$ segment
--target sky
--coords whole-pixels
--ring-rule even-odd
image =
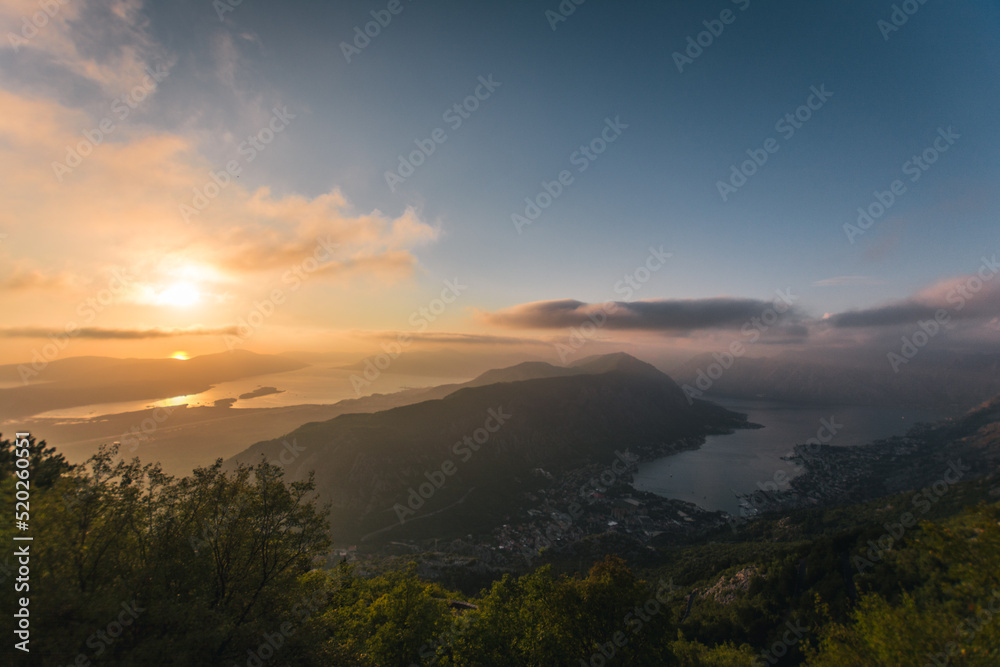
[[[1000,4],[982,2],[767,2],[744,0],[701,3],[347,1],[343,2],[0,0],[0,308],[0,363],[36,363],[83,355],[143,357],[187,356],[241,349],[265,353],[304,351],[348,360],[383,350],[447,350],[466,355],[503,354],[565,362],[588,352],[622,349],[658,354],[725,350],[731,341],[759,342],[758,351],[870,348],[888,354],[923,328],[940,348],[1000,352],[999,214],[1000,210]],[[752,324],[773,308],[771,325]]]

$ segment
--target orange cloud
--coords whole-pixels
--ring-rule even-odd
[[[237,326],[221,327],[214,327],[193,326],[182,328],[137,328],[133,329],[121,328],[117,329],[94,327],[83,327],[72,330],[69,335],[76,338],[103,340],[131,340],[169,338],[192,336],[212,336],[233,335],[237,333]],[[67,330],[54,329],[39,327],[9,327],[0,329],[0,338],[33,338],[37,339],[63,337],[67,335]]]
[[[127,267],[130,281],[101,315],[110,331],[138,331],[129,338],[145,338],[149,332],[178,331],[177,325],[223,326],[246,314],[248,305],[273,291],[290,268],[315,260],[321,250],[326,259],[308,271],[311,289],[328,289],[324,303],[334,304],[346,285],[379,286],[411,279],[420,269],[415,250],[440,238],[440,227],[425,222],[414,208],[390,216],[378,210],[356,211],[338,188],[315,196],[273,193],[269,187],[252,188],[234,177],[188,222],[180,211],[220,168],[200,151],[198,132],[165,131],[146,124],[145,106],[157,103],[158,86],[152,86],[136,105],[122,105],[121,98],[173,60],[150,36],[140,0],[69,3],[17,53],[18,67],[0,81],[0,231],[0,306],[16,306],[24,327],[72,318],[81,289],[102,289],[110,267]],[[159,306],[154,296],[184,282],[204,296],[203,305],[183,311]],[[273,327],[312,327],[331,314],[293,302],[275,318]],[[0,20],[10,27],[38,11],[37,0],[0,0]],[[36,300],[31,290],[48,290],[46,301]],[[84,103],[64,91],[87,91]],[[33,74],[55,70],[60,73],[49,80]],[[132,320],[142,317],[146,328],[132,329]],[[102,39],[101,48],[91,48],[93,39]]]
[[[37,269],[28,269],[18,266],[8,277],[0,281],[0,290],[9,290],[13,291],[24,290],[60,290],[76,286],[76,279],[68,273],[46,273]]]
[[[169,63],[166,52],[149,33],[142,0],[114,0],[110,2],[79,0],[40,3],[36,0],[0,0],[0,25],[4,26],[4,46],[16,51],[22,70],[35,70],[55,68],[99,87],[106,94],[123,94],[141,81],[151,63]]]

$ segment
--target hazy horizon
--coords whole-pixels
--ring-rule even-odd
[[[892,8],[855,4],[811,7],[736,2],[686,8],[581,5],[560,20],[541,7],[402,3],[385,26],[360,30],[384,9],[292,3],[280,6],[119,2],[112,10],[90,2],[65,5],[33,32],[21,22],[32,2],[7,0],[0,11],[11,32],[0,52],[5,174],[0,195],[9,204],[0,215],[0,305],[15,316],[0,326],[0,363],[36,363],[83,355],[163,357],[245,349],[268,354],[295,350],[365,357],[406,342],[400,348],[565,361],[583,354],[622,349],[651,357],[725,351],[733,344],[832,355],[864,348],[886,359],[931,326],[931,349],[1000,352],[995,180],[1000,137],[991,113],[998,97],[997,7],[971,4],[926,6],[896,31],[882,26]],[[571,343],[582,327],[589,346],[582,353]]]
[[[319,667],[709,665],[995,665],[1000,646],[1000,3],[969,0],[610,2],[135,0],[0,0],[0,496],[13,517],[0,524],[0,577],[13,665],[223,665]]]

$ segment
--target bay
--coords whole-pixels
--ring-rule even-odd
[[[858,446],[879,439],[902,434],[917,423],[937,421],[939,415],[919,410],[865,406],[820,406],[761,400],[716,398],[712,401],[731,410],[747,414],[751,422],[765,426],[759,429],[739,430],[731,434],[709,436],[701,447],[640,464],[633,480],[633,488],[663,496],[688,501],[710,510],[720,510],[736,515],[740,509],[736,493],[750,493],[766,485],[793,478],[802,472],[800,467],[781,458],[791,453],[793,447],[817,436],[824,424],[831,425],[836,432],[827,444],[834,446]],[[788,483],[777,483],[778,489],[788,489]],[[824,437],[830,432],[829,428],[819,433]]]

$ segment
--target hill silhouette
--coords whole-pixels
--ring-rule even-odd
[[[352,539],[399,524],[400,508],[419,506],[415,517],[407,513],[407,533],[412,523],[421,535],[460,534],[488,531],[512,511],[525,491],[537,486],[536,468],[556,475],[592,463],[610,465],[617,453],[626,449],[639,456],[654,457],[679,440],[691,447],[707,434],[724,432],[747,425],[744,416],[700,400],[691,405],[675,381],[653,367],[625,354],[586,359],[566,370],[539,364],[521,365],[484,374],[487,380],[564,371],[560,375],[463,387],[442,398],[368,414],[346,414],[325,422],[306,424],[282,438],[257,443],[229,461],[257,462],[261,457],[285,465],[287,478],[300,481],[315,471],[318,494],[331,503],[334,540]],[[430,517],[447,508],[447,521]],[[414,497],[421,489],[432,492]]]

